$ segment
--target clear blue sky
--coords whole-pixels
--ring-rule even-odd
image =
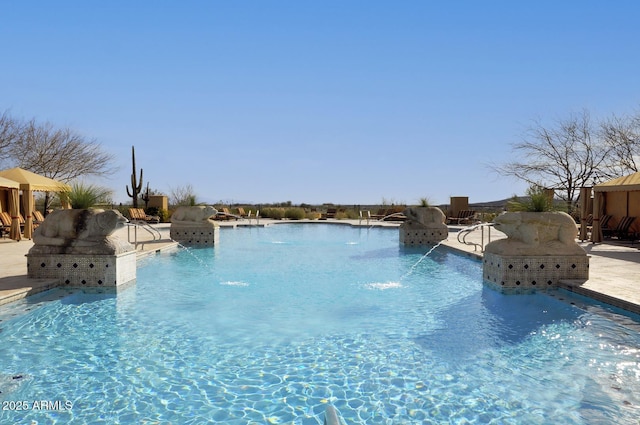
[[[2,43],[0,74],[0,111],[7,110],[14,116],[70,127],[100,142],[105,150],[117,156],[118,173],[98,183],[115,189],[115,201],[128,201],[125,189],[131,175],[130,148],[135,144],[138,168],[144,168],[144,182],[162,192],[191,183],[201,202],[231,201],[360,204],[390,202],[413,204],[425,196],[435,203],[448,203],[450,196],[469,196],[471,202],[496,200],[525,192],[525,184],[494,175],[486,165],[511,159],[510,143],[520,140],[526,127],[536,118],[549,122],[586,108],[597,118],[636,112],[640,104],[640,2],[634,1],[71,1],[4,1],[0,1],[0,36]]]

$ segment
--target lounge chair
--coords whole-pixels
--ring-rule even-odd
[[[399,207],[396,208],[392,208],[385,211],[385,215],[378,220],[382,221],[404,221],[407,219],[406,214],[405,216],[403,212],[405,208]]]
[[[386,215],[387,210],[382,208],[380,208],[376,213],[372,214],[370,214],[370,218],[377,220],[383,219]]]
[[[145,209],[139,208],[129,208],[129,217],[132,222],[137,222],[154,223],[156,224],[160,222],[160,217],[156,216],[147,215],[144,210]]]
[[[588,235],[591,234],[593,226],[593,215],[588,213],[587,217],[581,219],[580,223],[575,225],[577,227],[579,234],[579,236],[582,235],[582,229],[585,229],[585,238],[588,238]]]
[[[237,220],[242,217],[232,214],[228,208],[226,207],[222,207],[220,211],[218,211],[216,215],[213,219],[216,220],[229,220],[234,219],[232,220]]]
[[[24,227],[26,223],[26,221],[24,217],[20,212],[18,215],[18,217],[20,226],[22,231],[24,230]]]
[[[40,225],[45,219],[43,215],[40,211],[34,210],[33,213],[34,224]]]
[[[10,233],[11,225],[11,217],[9,216],[7,212],[0,212],[0,234],[4,237]]]
[[[248,215],[245,211],[243,207],[239,207],[237,208],[238,214],[239,216],[244,218],[248,217]]]
[[[609,229],[608,224],[609,226],[609,222],[612,217],[611,215],[604,215],[599,219],[600,223],[600,228],[603,233],[604,236],[605,232],[608,232],[612,229]]]
[[[447,224],[453,224],[454,222],[458,225],[463,224],[468,224],[472,221],[475,216],[476,212],[472,210],[462,210],[454,217],[447,217]]]
[[[330,219],[328,218],[335,219],[337,214],[337,209],[335,208],[328,208],[326,212],[326,213],[321,214],[321,215],[320,219],[323,220]]]
[[[12,222],[12,218],[8,212],[0,212],[0,220],[2,224],[2,227],[8,229],[6,230],[10,231]],[[18,221],[20,226],[20,230],[21,234],[24,231],[25,221],[24,217],[20,214],[18,216]]]
[[[615,237],[619,239],[628,238],[630,235],[629,229],[631,225],[634,221],[636,217],[625,216],[620,219],[615,228],[609,229],[603,229],[603,237]]]

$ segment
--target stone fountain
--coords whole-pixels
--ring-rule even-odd
[[[219,225],[209,218],[217,214],[217,210],[210,206],[181,206],[172,214],[171,219],[170,235],[171,239],[185,245],[196,246],[213,246],[218,244],[219,236]]]
[[[444,213],[437,207],[408,207],[402,213],[407,217],[406,221],[401,224],[399,238],[401,244],[412,246],[429,245],[438,243],[448,237],[448,228],[445,223],[446,217]]]
[[[531,289],[557,286],[560,279],[587,280],[589,273],[589,259],[586,252],[576,243],[577,227],[574,220],[568,214],[561,212],[507,212],[494,219],[495,228],[506,234],[508,238],[490,242],[485,249],[483,263],[483,277],[485,281],[500,288],[519,289]]]
[[[114,231],[124,226],[128,220],[116,210],[88,209],[65,209],[55,211],[47,216],[33,234],[34,245],[27,254],[27,264],[28,276],[32,278],[55,278],[62,286],[75,287],[116,287],[136,280],[136,253],[134,247],[126,241],[112,235]]]

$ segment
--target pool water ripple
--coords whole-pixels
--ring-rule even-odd
[[[320,424],[327,405],[335,405],[347,423],[384,424],[423,423],[561,423],[565,424],[634,423],[640,401],[640,337],[623,323],[630,319],[577,300],[573,305],[548,294],[505,296],[482,286],[480,264],[437,249],[404,280],[399,280],[425,252],[397,247],[397,232],[385,229],[365,231],[319,225],[223,230],[219,247],[146,259],[139,270],[137,285],[114,296],[57,290],[22,304],[31,310],[12,315],[20,306],[12,306],[3,318],[0,345],[2,400],[71,400],[74,408],[64,411],[0,412],[0,422],[77,423],[129,423]],[[11,375],[19,373],[23,378],[12,383]]]

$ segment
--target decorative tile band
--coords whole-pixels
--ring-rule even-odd
[[[447,238],[448,236],[448,231],[446,230],[426,228],[422,229],[409,228],[405,229],[401,228],[399,234],[399,239],[401,244],[413,246],[426,245],[437,243]]]
[[[212,227],[208,226],[202,227],[185,226],[183,227],[172,224],[170,230],[170,238],[173,240],[186,245],[197,246],[213,246],[219,244],[219,227]]]
[[[483,279],[493,285],[502,288],[514,288],[531,289],[553,287],[557,287],[560,279],[570,279],[587,280],[589,275],[589,259],[587,255],[579,256],[504,256],[492,253],[485,253],[483,261]]]
[[[66,255],[62,254],[46,255],[27,255],[27,269],[29,278],[48,278],[57,279],[62,287],[115,287],[136,280],[136,252],[132,251],[118,255]]]

